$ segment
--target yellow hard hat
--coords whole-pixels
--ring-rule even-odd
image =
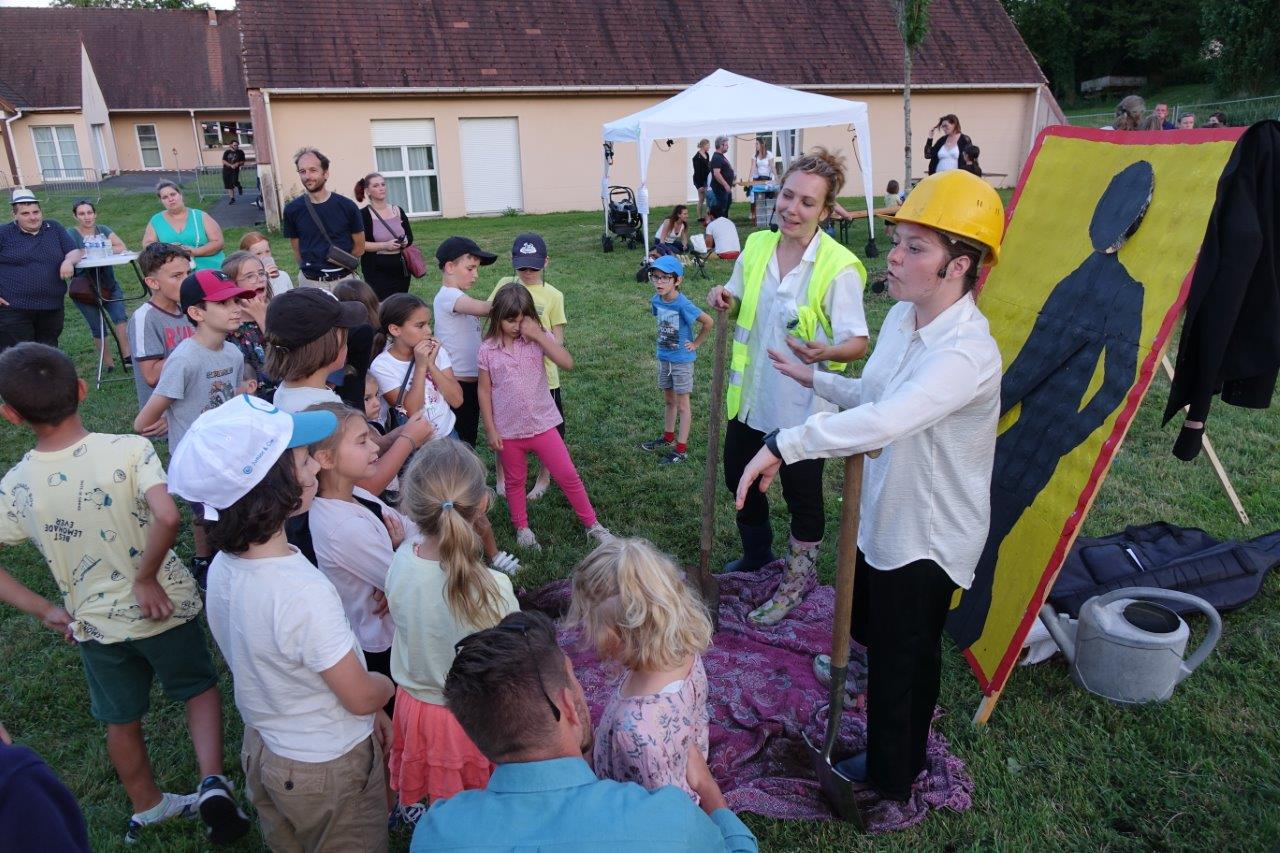
[[[985,249],[984,263],[998,264],[1000,246],[1004,233],[1004,210],[1000,197],[989,183],[967,171],[956,169],[931,175],[916,184],[896,214],[885,214],[880,217],[893,223],[909,222],[938,230]]]

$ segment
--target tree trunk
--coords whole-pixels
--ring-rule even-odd
[[[904,182],[901,188],[902,192],[909,193],[911,189],[912,171],[912,139],[911,116],[911,83],[912,59],[910,46],[904,44],[904,88],[903,92],[904,104],[904,137],[905,141],[904,152],[905,157],[904,168]]]

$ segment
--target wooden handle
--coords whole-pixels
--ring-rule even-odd
[[[837,576],[835,588],[835,615],[833,625],[832,650],[832,669],[844,668],[848,666],[852,610],[863,465],[864,454],[856,454],[845,459],[844,482],[842,496],[843,500],[837,549]]]
[[[721,429],[724,417],[724,398],[726,363],[726,346],[728,338],[727,309],[718,309],[715,328],[713,370],[710,394],[710,408],[707,431],[707,444],[705,474],[703,486],[699,568],[700,574],[705,580],[709,572],[710,555],[713,546],[715,522],[715,500],[720,458]]]

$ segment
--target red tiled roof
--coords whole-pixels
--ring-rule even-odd
[[[206,11],[80,8],[0,8],[0,27],[5,47],[0,53],[0,76],[30,109],[82,106],[80,46],[83,42],[109,109],[176,109],[207,108],[247,109],[248,103],[240,58],[240,37],[236,12],[217,12],[217,27],[211,26]]]
[[[711,3],[658,0],[388,0],[367,4],[335,0],[239,0],[246,81],[251,88],[377,88],[685,86],[721,67],[770,82],[787,85],[869,86],[901,84],[903,58],[890,0],[801,0],[785,4],[769,0],[721,0]],[[914,63],[913,83],[967,86],[1042,83],[1044,76],[998,0],[938,0],[930,7],[931,30]]]

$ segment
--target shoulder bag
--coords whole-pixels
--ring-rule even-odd
[[[303,198],[309,213],[316,225],[325,236],[330,245],[325,258],[326,262],[342,268],[349,272],[353,272],[359,267],[359,259],[354,255],[334,245],[332,238],[321,221],[308,194],[304,191]]]
[[[94,279],[94,273],[88,272],[78,272],[70,280],[68,286],[68,295],[74,302],[95,307],[99,306],[99,299]],[[95,236],[100,236],[104,233],[95,226]]]
[[[403,405],[405,393],[413,372],[415,361],[411,358],[398,393],[396,404],[389,406],[384,425],[386,434],[405,424],[409,418],[409,414]]]
[[[424,257],[418,247],[410,243],[401,247],[401,258],[407,274],[415,278],[422,278],[428,273],[428,267]],[[395,233],[383,217],[369,204],[369,210],[382,224],[389,233]]]

